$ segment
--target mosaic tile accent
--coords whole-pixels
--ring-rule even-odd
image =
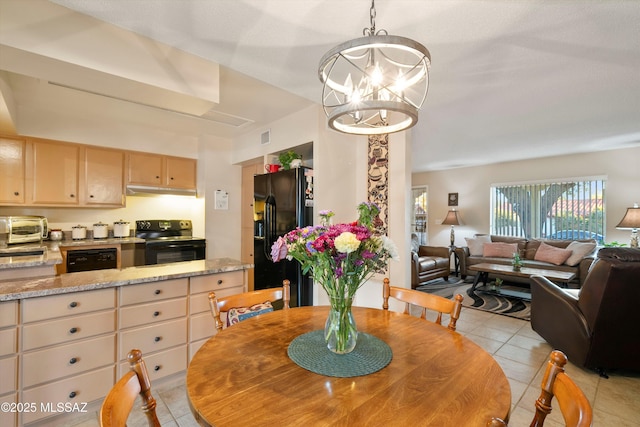
[[[368,138],[368,182],[367,186],[368,190],[368,201],[376,203],[380,209],[380,213],[379,217],[381,221],[376,227],[376,231],[387,236],[388,230],[388,157],[389,153],[388,148],[388,134],[382,134],[380,135],[370,135]]]

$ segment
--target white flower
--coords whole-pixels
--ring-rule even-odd
[[[382,241],[383,249],[387,251],[389,254],[390,258],[394,260],[395,261],[399,261],[400,259],[397,247],[393,241],[385,235],[381,235],[380,237]]]
[[[342,253],[349,253],[353,252],[357,250],[361,242],[357,239],[356,235],[350,232],[344,232],[336,237],[334,241],[335,246],[338,251]]]

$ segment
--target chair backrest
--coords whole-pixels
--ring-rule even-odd
[[[265,289],[218,298],[213,291],[209,293],[209,298],[210,308],[215,321],[216,330],[223,330],[224,324],[221,318],[221,313],[227,313],[229,309],[233,308],[248,307],[268,301],[271,302],[279,300],[283,300],[283,309],[290,309],[290,280],[283,280],[283,287]]]
[[[389,297],[405,302],[405,308],[404,313],[409,314],[410,305],[413,305],[422,307],[421,318],[426,320],[426,309],[438,312],[436,323],[442,325],[442,314],[446,313],[450,315],[450,320],[447,328],[456,331],[456,323],[459,318],[462,306],[463,296],[458,294],[451,300],[446,298],[412,289],[390,286],[389,278],[385,278],[383,282],[383,309],[387,311],[389,307],[388,303]]]
[[[567,427],[591,427],[593,420],[592,408],[588,400],[582,391],[564,371],[564,367],[567,362],[566,356],[560,351],[554,350],[550,355],[546,370],[541,385],[541,393],[535,403],[536,412],[529,427],[542,427],[546,417],[551,411],[551,401],[555,397]],[[487,423],[487,427],[500,427],[508,425],[502,420],[495,418]]]
[[[146,414],[149,427],[159,427],[160,425],[156,413],[156,402],[151,393],[150,387],[150,382],[144,361],[142,359],[142,354],[140,350],[134,349],[129,352],[127,357],[130,365],[130,371],[123,375],[110,391],[103,402],[100,412],[100,427],[118,427],[125,426],[130,413],[139,394],[142,399],[142,410]]]

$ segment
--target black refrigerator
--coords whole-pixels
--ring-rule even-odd
[[[284,260],[274,263],[271,257],[271,246],[277,238],[298,227],[302,227],[313,224],[313,169],[304,167],[254,176],[254,286],[256,290],[282,286],[283,279],[288,279],[291,284],[291,306],[305,306],[313,304],[312,281],[310,275],[303,275],[298,262]]]

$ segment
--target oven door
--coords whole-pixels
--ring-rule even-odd
[[[164,240],[160,241],[147,241],[145,245],[145,264],[149,265],[188,261],[205,259],[206,253],[206,240],[200,240],[180,241],[174,240]]]

